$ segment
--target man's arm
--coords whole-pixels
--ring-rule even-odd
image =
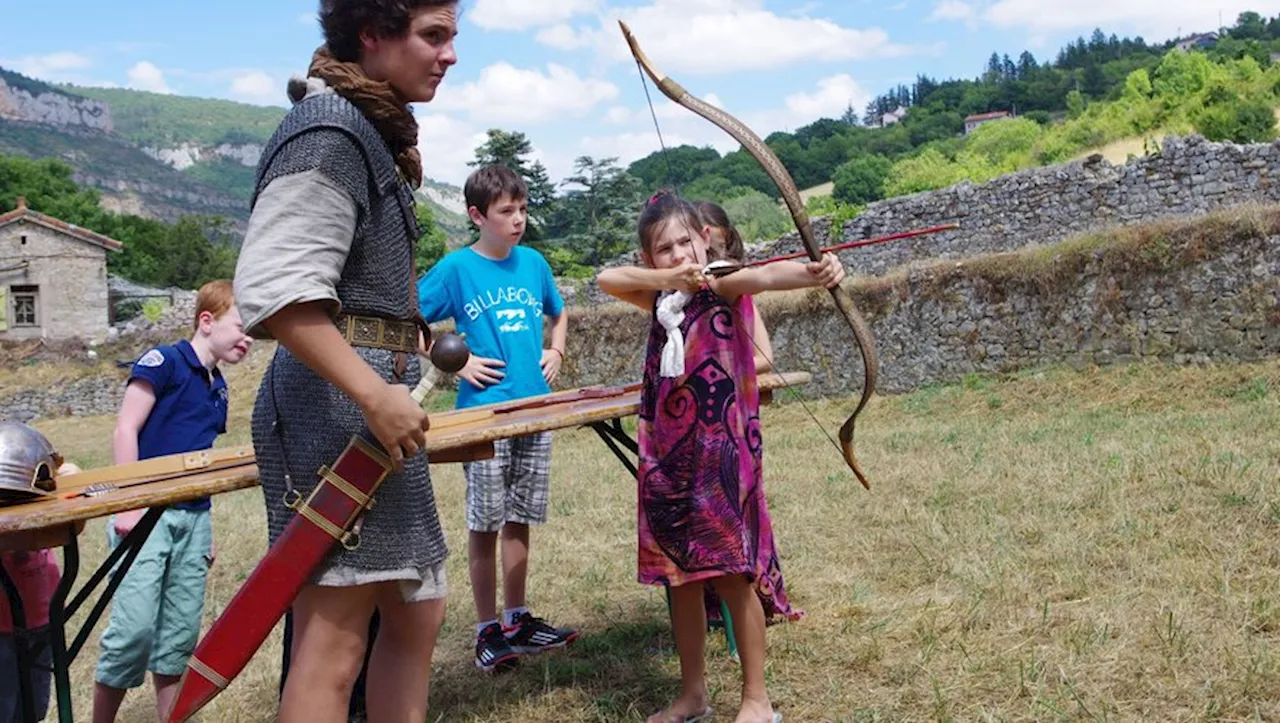
[[[127,385],[113,435],[113,464],[118,465],[138,461],[139,455],[138,435],[155,405],[156,397],[154,388],[150,382],[143,379],[134,379]],[[116,514],[113,523],[117,537],[123,537],[129,533],[145,514],[146,509],[137,509]]]
[[[397,470],[402,469],[402,460],[417,453],[424,445],[428,420],[420,406],[412,400],[408,386],[387,383],[367,364],[343,337],[326,312],[321,301],[288,305],[262,322],[273,337],[309,368],[348,395],[362,410],[370,430],[390,455]]]

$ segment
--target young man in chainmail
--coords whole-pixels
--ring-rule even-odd
[[[458,61],[452,45],[458,28],[457,0],[321,0],[319,18],[325,42],[314,54],[305,82],[289,83],[294,105],[264,149],[259,163],[251,216],[236,269],[236,295],[248,333],[280,343],[260,386],[251,426],[272,544],[294,514],[285,499],[307,498],[317,480],[316,469],[333,464],[354,434],[382,447],[397,466],[378,490],[376,504],[361,518],[360,543],[354,550],[336,546],[292,604],[294,628],[289,671],[281,698],[279,720],[312,723],[346,720],[351,689],[363,662],[370,618],[377,609],[381,625],[368,662],[367,700],[369,720],[426,720],[433,649],[445,614],[447,549],[423,448],[427,416],[410,395],[422,372],[416,352],[419,330],[413,258],[418,235],[412,190],[422,182],[422,163],[416,146],[418,131],[410,103],[431,101],[448,68]]]

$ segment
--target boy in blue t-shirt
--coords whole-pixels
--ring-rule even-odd
[[[152,670],[159,712],[169,710],[200,631],[207,571],[215,556],[208,496],[168,506],[160,517],[119,586],[112,603],[108,626],[101,639],[93,702],[93,723],[113,721],[128,690],[143,685],[146,670]],[[248,352],[253,340],[244,333],[229,280],[207,282],[198,292],[192,338],[148,350],[134,364],[125,391],[113,438],[113,465],[211,448],[217,436],[226,432],[229,393],[218,363],[238,364]],[[107,523],[108,542],[113,549],[126,537],[147,511],[133,510],[112,516]]]
[[[470,246],[446,255],[418,283],[419,308],[428,323],[453,317],[458,331],[465,334],[472,356],[459,375],[458,409],[545,394],[558,374],[563,359],[568,325],[567,313],[546,260],[536,251],[519,245],[527,219],[527,187],[518,175],[504,166],[491,166],[472,172],[463,189],[469,217],[480,230],[480,238]],[[529,552],[530,526],[546,522],[550,474],[550,432],[495,441],[494,458],[463,464],[467,480],[467,509],[469,568],[478,620],[475,664],[483,671],[506,670],[517,664],[519,655],[564,646],[577,637],[577,631],[556,628],[528,612],[525,595]],[[496,547],[500,533],[502,543],[504,619],[498,621],[495,601]],[[543,316],[552,319],[549,348],[543,349]]]

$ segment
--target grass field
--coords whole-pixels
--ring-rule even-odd
[[[1186,368],[1146,365],[1096,370],[1054,369],[999,378],[977,377],[899,397],[878,397],[860,419],[857,447],[874,487],[864,492],[799,404],[780,403],[764,411],[766,483],[791,599],[808,618],[769,628],[768,681],[775,705],[791,721],[1175,720],[1280,720],[1280,490],[1280,361],[1251,365]],[[471,661],[473,615],[466,573],[462,475],[457,467],[438,468],[434,479],[451,547],[449,615],[436,656],[431,721],[639,721],[677,692],[678,672],[661,592],[635,583],[635,484],[590,431],[566,431],[555,438],[552,520],[533,537],[531,603],[538,613],[585,631],[575,648],[526,661],[520,671],[493,680],[476,673]],[[211,623],[265,550],[262,497],[255,488],[214,500],[219,556],[211,574],[205,623]],[[273,721],[280,651],[278,630],[244,673],[202,716],[205,721]],[[106,462],[111,418],[90,418],[37,424],[75,461],[91,466]],[[720,637],[711,636],[709,674],[714,704],[725,721],[736,708],[738,673]],[[265,350],[255,350],[251,365],[233,370],[233,431],[222,443],[245,443],[252,396]],[[77,720],[87,719],[99,626],[73,672]],[[127,698],[121,721],[153,721],[153,695],[146,689]],[[810,401],[809,406],[833,433],[851,406],[848,401]],[[103,521],[94,521],[81,537],[86,566],[103,558]]]

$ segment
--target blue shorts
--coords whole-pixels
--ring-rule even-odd
[[[212,538],[211,518],[208,510],[170,509],[165,510],[126,574],[113,599],[108,625],[101,639],[96,681],[119,690],[143,685],[146,670],[162,675],[181,676],[197,642],[201,626],[207,573],[209,567]],[[107,521],[108,543],[113,550],[121,541],[114,535],[113,518]]]

